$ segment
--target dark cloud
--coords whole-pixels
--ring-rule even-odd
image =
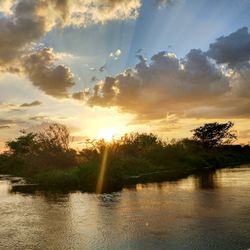
[[[33,116],[29,118],[29,120],[34,121],[41,121],[49,119],[49,116],[43,115],[36,115],[38,116]]]
[[[193,49],[182,59],[178,59],[175,54],[171,53],[163,52],[156,54],[148,61],[142,56],[137,56],[140,62],[132,69],[128,69],[124,72],[114,77],[107,77],[102,81],[98,82],[84,97],[87,102],[90,106],[112,107],[116,107],[123,112],[135,114],[136,118],[135,123],[151,121],[164,120],[169,113],[174,114],[178,117],[197,118],[250,118],[250,36],[247,29],[245,27],[227,36],[218,38],[216,42],[210,45],[210,48],[207,53],[197,49]],[[228,68],[220,64],[229,64]]]
[[[43,105],[41,104],[43,103],[37,100],[35,101],[34,101],[30,103],[24,103],[19,106],[21,107],[31,107]]]
[[[99,81],[98,80],[98,78],[94,76],[91,78],[92,83],[93,82]]]
[[[0,119],[0,125],[2,126],[15,124],[16,122],[16,121],[9,119]]]
[[[116,106],[125,112],[137,114],[137,119],[144,120],[163,119],[169,112],[181,114],[186,110],[195,107],[207,105],[212,101],[216,101],[220,97],[229,90],[229,83],[227,79],[221,72],[207,57],[201,50],[191,50],[187,55],[184,60],[179,60],[173,53],[161,52],[153,56],[149,65],[143,58],[135,68],[127,70],[123,73],[114,77],[108,77],[102,82],[98,82],[90,93],[88,104],[92,106],[98,106],[107,107]]]
[[[21,52],[24,46],[36,41],[42,37],[53,28],[72,25],[77,26],[85,25],[93,23],[103,23],[103,22],[115,19],[124,19],[135,18],[138,14],[139,9],[141,4],[140,0],[133,0],[129,1],[125,0],[79,0],[75,1],[65,0],[13,0],[1,0],[0,10],[3,14],[0,19],[0,64],[10,61],[17,57]]]
[[[216,42],[210,44],[209,49],[207,52],[207,55],[212,58],[219,64],[227,64],[231,67],[235,67],[240,64],[248,62],[250,59],[250,35],[247,27],[244,27],[227,36],[223,36],[217,39]]]
[[[76,92],[72,94],[72,98],[76,100],[81,101],[85,100],[89,93],[87,92],[89,91],[78,91],[80,92]]]
[[[10,128],[15,125],[18,124],[24,123],[21,121],[9,119],[4,119],[0,118],[0,129],[6,129]]]
[[[53,49],[45,48],[43,50],[35,52],[23,58],[23,64],[24,70],[34,85],[43,91],[48,95],[58,98],[64,98],[68,97],[68,89],[74,86],[74,77],[69,68],[63,65],[55,65],[54,62],[56,59],[56,57],[52,50]]]
[[[107,69],[107,65],[106,64],[104,65],[99,68],[99,72],[103,72]]]
[[[8,129],[12,127],[8,125],[7,125],[0,125],[0,130],[3,129]]]
[[[84,101],[84,96],[83,92],[76,92],[72,94],[72,98],[78,100],[82,101],[83,99]]]
[[[4,64],[16,58],[19,54],[21,48],[28,43],[34,40],[39,39],[43,35],[44,25],[43,21],[38,18],[29,18],[32,10],[31,8],[27,8],[26,15],[20,13],[20,9],[25,9],[25,2],[19,1],[14,11],[14,15],[10,17],[2,17],[0,20],[0,64]]]
[[[0,18],[0,64],[10,61],[18,56],[24,47],[24,46],[36,41],[42,37],[53,28],[72,25],[77,26],[85,25],[93,23],[103,23],[103,22],[115,19],[127,19],[136,17],[138,13],[141,4],[140,0],[133,0],[129,1],[125,0],[79,0],[75,1],[65,0],[13,0],[1,0],[0,4],[0,12],[7,14]]]
[[[250,65],[246,66],[239,68],[234,72],[232,79],[232,83],[231,84],[233,93],[240,98],[250,100]]]
[[[73,26],[77,27],[95,23],[103,23],[110,20],[135,18],[138,14],[141,4],[141,0],[78,0],[74,1],[66,0],[0,0],[0,72],[21,73],[24,65],[24,71],[35,85],[47,94],[58,98],[67,97],[67,89],[73,85],[72,75],[69,69],[62,65],[54,66],[52,63],[51,53],[46,49],[35,53],[31,53],[37,42],[55,27],[61,28],[67,26]],[[30,64],[35,61],[35,65]]]

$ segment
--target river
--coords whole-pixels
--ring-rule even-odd
[[[139,184],[132,188],[124,188],[121,192],[100,195],[77,192],[68,194],[42,193],[28,194],[14,193],[10,192],[10,183],[6,180],[0,180],[0,249],[7,250],[51,249],[56,250],[77,249],[116,249],[151,250],[164,249],[188,249],[193,250],[197,249],[240,250],[250,249],[250,165],[244,165],[240,167],[220,170],[213,173],[208,173],[198,177],[193,176],[176,182],[170,182],[147,184]]]

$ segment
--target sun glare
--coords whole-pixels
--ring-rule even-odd
[[[99,139],[104,139],[104,140],[109,142],[113,140],[117,135],[118,134],[118,130],[115,128],[103,128],[99,130],[96,136]]]

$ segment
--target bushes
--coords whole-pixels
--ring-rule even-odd
[[[21,174],[27,176],[32,176],[41,172],[47,171],[55,168],[60,169],[65,169],[73,167],[76,165],[76,154],[75,150],[69,148],[69,134],[65,126],[57,124],[50,124],[44,131],[37,133],[27,133],[23,132],[21,136],[12,141],[8,141],[6,144],[10,150],[5,154],[4,154],[6,166],[2,166],[2,168],[8,168],[9,173],[17,174]]]
[[[124,159],[119,159],[121,160],[117,161],[117,164],[119,164],[121,172],[122,172],[122,176],[125,178],[129,176],[134,176],[146,173],[147,172],[151,172],[155,171],[159,169],[148,160],[147,159],[131,157],[128,157]]]
[[[34,180],[38,183],[42,185],[43,187],[59,189],[61,190],[66,189],[91,191],[92,192],[96,191],[97,184],[99,173],[100,164],[97,162],[93,162],[81,166],[66,170],[55,169],[47,172],[41,173],[35,176]],[[105,175],[103,187],[103,191],[107,191],[112,190],[112,191],[117,190],[121,188],[123,183],[121,178],[120,171],[113,165],[109,165]]]
[[[95,191],[100,175],[103,156],[107,152],[108,156],[106,161],[103,182],[103,191],[117,190],[124,184],[130,183],[133,178],[135,182],[160,181],[181,178],[200,170],[222,167],[226,165],[231,165],[250,162],[250,146],[228,145],[218,145],[215,147],[208,147],[199,140],[184,139],[167,143],[161,140],[152,134],[138,133],[127,134],[119,140],[108,143],[103,140],[87,140],[83,149],[79,153],[69,147],[69,134],[64,126],[56,124],[52,124],[43,131],[37,134],[23,134],[15,140],[7,143],[9,150],[7,153],[0,155],[0,173],[18,175],[28,177],[33,181],[40,183],[43,187],[65,189],[79,189],[87,191]]]
[[[90,190],[91,188],[92,192],[95,188],[97,178],[98,174],[98,165],[92,164],[88,165],[87,165],[66,170],[56,169],[40,173],[39,174],[35,176],[34,180],[38,183],[45,187],[48,187],[64,189],[64,188],[69,189],[85,189]]]

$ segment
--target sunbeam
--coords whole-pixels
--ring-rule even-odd
[[[96,192],[97,193],[99,194],[102,193],[103,189],[103,187],[105,176],[107,166],[108,154],[108,147],[106,146],[103,152],[102,161],[100,167],[100,169],[97,183]]]

